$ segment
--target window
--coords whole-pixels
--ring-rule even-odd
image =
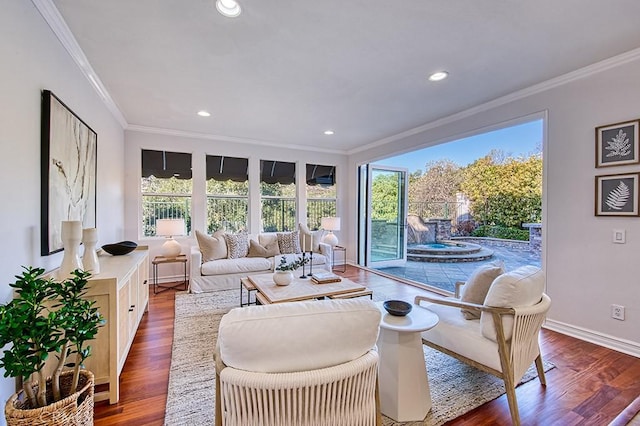
[[[261,190],[261,215],[262,228],[265,232],[286,231],[292,231],[297,228],[296,219],[296,191],[295,178],[296,170],[295,163],[261,160],[260,166],[261,176],[260,186]]]
[[[142,176],[141,180],[142,202],[142,231],[144,237],[156,236],[156,220],[163,219],[184,218],[187,230],[190,234],[191,226],[191,205],[192,183],[191,154],[162,151],[142,150]]]
[[[222,156],[206,156],[206,167],[207,217],[207,232],[212,233],[220,229],[224,229],[230,232],[236,232],[247,229],[248,217],[248,193],[249,189],[248,174],[248,159]]]
[[[335,167],[313,164],[306,164],[306,186],[307,208],[307,226],[312,230],[320,229],[321,217],[332,217],[336,216],[336,192]]]

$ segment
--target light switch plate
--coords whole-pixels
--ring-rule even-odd
[[[613,243],[622,244],[626,243],[626,234],[625,230],[621,229],[614,229],[613,232]]]

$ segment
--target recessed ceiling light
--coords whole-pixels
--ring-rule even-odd
[[[209,112],[202,110],[198,112],[197,111],[197,115],[201,116],[202,117],[209,117],[211,114]]]
[[[429,76],[429,80],[432,81],[440,81],[448,77],[448,72],[444,71],[440,71],[434,73]]]
[[[327,135],[333,135],[334,133],[334,131],[332,130],[328,130],[324,131],[324,134]]]
[[[216,10],[224,16],[233,18],[239,16],[241,12],[241,8],[239,4],[234,0],[216,0]]]

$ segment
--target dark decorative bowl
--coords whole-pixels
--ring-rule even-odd
[[[125,255],[133,251],[137,248],[137,243],[130,241],[122,241],[120,242],[111,244],[103,245],[102,249],[108,253],[114,256]]]
[[[412,309],[412,305],[404,301],[398,300],[388,300],[383,303],[383,306],[388,313],[395,316],[406,316]]]

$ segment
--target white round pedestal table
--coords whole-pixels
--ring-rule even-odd
[[[420,421],[424,419],[432,405],[422,342],[420,333],[436,326],[439,320],[436,314],[422,307],[414,305],[412,311],[405,317],[389,315],[382,305],[382,301],[377,304],[383,315],[381,320],[379,337],[377,342],[380,359],[379,372],[380,396],[381,412],[388,417],[400,422],[411,421]]]

